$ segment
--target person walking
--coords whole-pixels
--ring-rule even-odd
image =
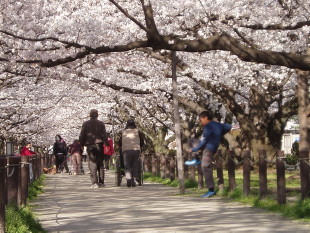
[[[105,169],[108,170],[109,170],[109,166],[110,160],[115,151],[114,150],[114,146],[112,138],[110,137],[110,133],[106,134],[108,135],[108,141],[109,145],[108,146],[104,145],[105,162]]]
[[[103,165],[104,160],[103,145],[108,145],[108,139],[106,131],[105,125],[102,121],[98,120],[98,110],[92,109],[89,115],[91,119],[83,123],[79,138],[80,143],[82,147],[85,146],[87,147],[88,161],[90,172],[91,184],[92,182],[91,188],[96,188],[104,186],[104,163]],[[98,176],[97,174],[98,171]]]
[[[69,174],[69,170],[68,166],[67,161],[68,148],[66,143],[62,137],[59,134],[55,136],[55,142],[53,146],[53,154],[55,155],[56,163],[56,171],[59,172],[63,172],[63,168],[65,168],[67,174],[68,172]]]
[[[204,127],[202,139],[199,144],[195,147],[189,150],[189,153],[196,152],[203,149],[202,161],[201,162],[202,169],[206,184],[206,188],[210,190],[201,197],[210,197],[216,195],[215,189],[215,185],[213,175],[213,156],[216,152],[220,144],[223,135],[227,133],[231,130],[232,126],[228,124],[224,124],[217,122],[213,121],[213,115],[207,111],[203,111],[199,116],[200,123]],[[199,165],[200,160],[195,163],[187,164],[189,165]]]
[[[82,156],[83,150],[80,144],[79,140],[74,140],[73,144],[72,144],[68,147],[70,148],[69,151],[71,155],[72,170],[72,174],[75,175],[80,175],[81,173]]]
[[[144,134],[140,131],[138,130],[134,120],[131,119],[127,121],[127,124],[125,128],[122,132],[119,142],[119,145],[122,150],[123,155],[124,159],[125,169],[125,175],[127,182],[127,187],[134,187],[136,186],[136,182],[139,182],[139,157],[142,149],[144,145]]]

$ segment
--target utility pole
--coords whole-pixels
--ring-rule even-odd
[[[175,132],[176,138],[177,156],[178,174],[179,186],[180,194],[185,194],[184,176],[184,172],[183,165],[184,164],[183,160],[182,149],[181,137],[180,116],[179,110],[178,95],[178,89],[177,80],[176,69],[177,61],[176,52],[172,50],[172,76],[173,96],[173,104],[174,114]]]

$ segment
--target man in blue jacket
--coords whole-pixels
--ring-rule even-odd
[[[196,152],[203,149],[203,154],[201,163],[203,174],[205,178],[206,186],[209,190],[207,193],[201,197],[210,197],[216,195],[215,189],[215,185],[213,177],[213,156],[216,152],[220,144],[222,136],[231,130],[232,126],[228,124],[224,124],[217,122],[213,121],[213,116],[209,112],[205,111],[199,115],[199,119],[202,126],[204,126],[202,138],[199,144],[195,147],[189,150],[189,152]],[[186,162],[186,165],[198,165],[200,161],[194,160],[194,163],[189,163],[193,161]]]

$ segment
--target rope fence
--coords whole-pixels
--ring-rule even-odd
[[[28,188],[31,183],[32,182],[40,177],[43,172],[43,167],[52,167],[54,159],[52,155],[44,154],[36,154],[38,155],[16,157],[12,156],[6,157],[0,156],[0,216],[0,233],[5,233],[5,209],[8,204],[14,204],[12,205],[22,206],[26,205],[28,194]]]

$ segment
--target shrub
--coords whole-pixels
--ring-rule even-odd
[[[292,145],[291,153],[292,155],[293,156],[297,158],[299,157],[299,142],[297,141],[295,141]]]
[[[198,185],[197,181],[188,179],[184,181],[186,182],[185,183],[184,182],[185,188],[197,188],[198,186]]]
[[[28,207],[17,207],[12,205],[8,205],[6,209],[6,229],[8,233],[26,233],[30,232],[37,233],[35,232],[41,233],[45,232],[42,228],[41,224],[35,220],[34,216],[31,211],[32,210]]]

